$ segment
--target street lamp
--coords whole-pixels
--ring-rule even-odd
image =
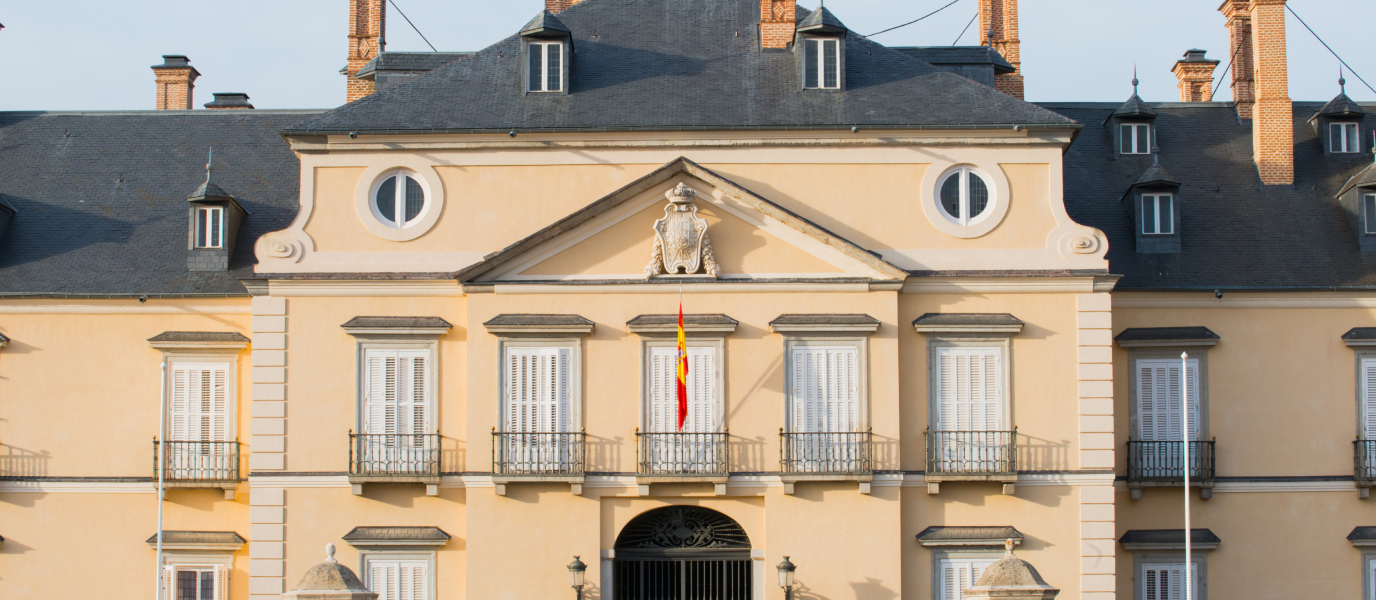
[[[791,600],[791,595],[795,577],[796,565],[790,561],[788,556],[785,556],[783,561],[777,565],[779,585],[785,590],[785,600]]]
[[[585,573],[587,565],[580,560],[579,556],[575,556],[573,561],[567,567],[569,571],[571,585],[577,592],[577,596],[578,600],[582,600],[582,593],[585,581]]]

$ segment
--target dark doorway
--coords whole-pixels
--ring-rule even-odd
[[[748,536],[738,524],[724,514],[705,508],[689,506],[671,506],[648,511],[636,517],[624,527],[615,544],[613,595],[616,600],[750,600],[753,578]]]

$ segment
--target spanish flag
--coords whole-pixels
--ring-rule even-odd
[[[676,386],[678,410],[678,430],[682,431],[688,412],[688,400],[686,382],[688,371],[688,362],[685,329],[684,331],[682,304],[680,300],[678,319],[678,351],[676,375]]]

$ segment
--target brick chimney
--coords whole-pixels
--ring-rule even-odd
[[[345,70],[346,80],[346,102],[351,102],[371,94],[376,90],[374,81],[356,79],[355,74],[367,63],[383,51],[385,44],[385,0],[349,0],[349,52]]]
[[[189,64],[189,59],[183,55],[163,55],[163,64],[151,66],[155,73],[156,89],[156,99],[155,110],[189,110],[193,108],[194,81],[200,76],[199,72]]]
[[[1018,7],[1018,0],[979,0],[980,43],[994,48],[1015,68],[1013,73],[996,75],[995,89],[1020,99],[1024,99],[1024,82],[1020,67],[1020,49]]]
[[[1172,72],[1177,76],[1180,93],[1181,102],[1202,102],[1209,101],[1212,97],[1212,78],[1219,61],[1205,58],[1206,50],[1192,49],[1184,54],[1183,58],[1176,63]]]
[[[1290,185],[1294,184],[1293,109],[1288,93],[1288,69],[1285,26],[1286,0],[1227,0],[1220,8],[1228,21],[1235,59],[1234,69],[1240,73],[1234,77],[1234,92],[1240,118],[1252,120],[1254,156],[1263,185]]]
[[[762,47],[779,49],[786,48],[793,42],[796,32],[797,23],[796,18],[796,0],[760,0],[760,30]]]
[[[1230,47],[1229,55],[1233,66],[1231,85],[1233,99],[1241,119],[1251,119],[1255,100],[1253,76],[1252,26],[1250,0],[1225,0],[1220,9],[1227,20],[1226,25],[1229,31]]]
[[[568,8],[581,2],[583,0],[546,0],[546,8],[549,12],[557,14],[563,10]]]

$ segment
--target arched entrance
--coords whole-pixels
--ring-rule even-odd
[[[615,543],[613,600],[749,600],[752,587],[752,575],[749,539],[742,527],[726,515],[709,509],[692,506],[669,506],[645,512],[632,519],[622,530]]]

